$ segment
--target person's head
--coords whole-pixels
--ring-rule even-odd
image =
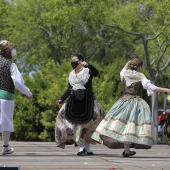
[[[138,57],[133,57],[135,58],[132,58],[129,64],[130,69],[133,70],[140,71],[141,73],[143,65],[143,60]]]
[[[13,44],[9,41],[5,40],[1,40],[0,43],[0,54],[5,57],[11,59],[13,55],[17,54],[16,53],[16,49],[15,51]]]
[[[72,60],[71,64],[74,69],[78,66],[79,66],[79,64],[83,61],[85,61],[85,59],[83,55],[79,54],[75,54],[72,58]]]

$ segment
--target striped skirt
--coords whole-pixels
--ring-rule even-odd
[[[126,142],[131,143],[131,148],[142,149],[147,149],[151,148],[154,143],[155,143],[156,135],[154,135],[154,131],[151,122],[151,114],[150,109],[147,103],[142,99],[138,99],[134,97],[126,101],[121,98],[114,104],[105,117],[98,126],[95,132],[93,133],[92,138],[93,139],[98,142],[103,144],[110,148],[122,148],[124,147],[123,143]]]

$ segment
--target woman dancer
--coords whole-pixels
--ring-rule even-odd
[[[93,133],[97,126],[104,117],[105,113],[99,102],[95,96],[92,90],[92,81],[93,77],[96,77],[99,73],[97,69],[93,66],[87,63],[84,58],[81,54],[77,54],[72,57],[72,61],[71,64],[73,68],[69,75],[69,86],[65,93],[60,97],[59,101],[59,105],[63,105],[62,106],[56,119],[55,134],[56,142],[58,147],[65,148],[65,144],[74,144],[79,146],[79,150],[77,154],[78,156],[85,155],[93,155],[90,149],[90,143],[92,144],[96,143],[91,139],[92,132]],[[68,97],[68,99],[64,104],[64,102]]]
[[[147,90],[148,95],[150,95],[154,92],[163,92],[170,93],[170,89],[158,87],[152,84],[145,76],[142,72],[143,61],[139,58],[136,57],[126,64],[120,73],[121,79],[124,83],[124,95],[114,104],[105,117],[98,126],[92,137],[96,141],[102,143],[110,148],[125,148],[123,153],[123,157],[127,157],[135,155],[137,153],[134,151],[130,151],[130,147],[132,148],[145,149],[149,149],[154,143],[154,139],[153,128],[151,122],[151,113],[148,105],[141,97],[141,93],[143,88]]]

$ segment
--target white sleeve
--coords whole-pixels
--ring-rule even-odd
[[[141,82],[142,84],[144,89],[148,90],[147,91],[148,96],[152,95],[154,91],[157,87],[156,85],[155,87],[155,85],[151,83],[151,81],[145,78],[144,79],[143,78]]]
[[[127,69],[123,68],[120,73],[121,82],[122,80],[123,82],[123,77],[126,70]]]
[[[29,96],[29,97],[33,94],[29,91],[31,90],[26,86],[25,86],[23,78],[17,67],[15,63],[12,63],[10,68],[11,76],[13,82],[16,89],[27,96]]]

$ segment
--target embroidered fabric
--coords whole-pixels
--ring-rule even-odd
[[[134,70],[129,70],[131,69],[125,70],[127,69],[123,68],[120,73],[121,80],[123,81],[123,77],[126,81],[127,88],[128,87],[133,83],[135,83],[141,81],[142,84],[144,89],[148,90],[147,91],[148,96],[152,95],[154,91],[157,87],[158,86],[153,85],[150,80],[148,80],[144,74],[140,72],[138,72]]]
[[[87,82],[90,76],[89,72],[89,68],[83,68],[82,71],[80,71],[76,76],[75,71],[74,69],[70,74],[68,79],[70,84],[73,88],[74,92],[75,91],[79,89],[86,89],[84,86]]]
[[[141,81],[142,79],[146,79],[146,78],[143,73],[139,72],[132,70],[134,71],[130,70],[127,70],[125,71],[123,76],[126,81],[127,88],[128,87],[133,83],[135,83]]]

